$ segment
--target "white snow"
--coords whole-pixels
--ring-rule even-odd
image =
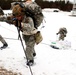
[[[35,50],[37,55],[36,56],[34,60],[35,61],[35,65],[31,66],[31,70],[32,68],[33,75],[76,75],[76,25],[75,27],[76,23],[76,17],[69,16],[70,12],[43,12],[43,13],[45,17],[45,22],[44,20],[42,24],[39,28],[39,29],[41,32],[43,37],[43,41],[38,45],[35,46]],[[0,66],[2,66],[8,70],[11,70],[15,72],[21,72],[22,74],[23,75],[31,75],[31,74],[30,70],[28,66],[26,66],[26,60],[25,56],[20,40],[18,40],[18,33],[16,27],[14,25],[10,25],[5,22],[0,22],[0,33],[4,38],[7,42],[8,44],[8,48],[4,49],[5,50],[0,50]],[[51,48],[49,45],[45,45],[47,44],[51,44],[51,41],[55,41],[58,40],[58,36],[56,34],[58,31],[60,27],[66,27],[68,31],[67,37],[65,39],[63,43],[61,42],[65,47],[66,49],[59,49],[61,50]],[[67,49],[66,47],[70,44],[70,48]],[[0,46],[2,46],[2,44],[0,41]],[[26,47],[24,41],[23,42],[25,47]]]

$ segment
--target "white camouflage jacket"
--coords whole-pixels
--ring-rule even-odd
[[[25,35],[32,35],[37,33],[37,30],[34,26],[34,25],[33,21],[31,17],[28,17],[24,18],[25,19],[21,22],[22,26],[22,32],[23,30],[22,34]]]

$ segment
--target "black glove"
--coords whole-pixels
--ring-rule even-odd
[[[58,35],[58,33],[55,34]]]

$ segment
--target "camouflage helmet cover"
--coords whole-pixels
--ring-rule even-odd
[[[23,15],[24,13],[24,9],[25,11],[23,4],[17,3],[15,3],[12,9],[12,12],[14,16]]]

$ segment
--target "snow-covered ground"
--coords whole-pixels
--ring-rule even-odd
[[[76,23],[76,17],[69,16],[70,12],[43,12],[44,16],[45,16],[44,20],[42,24],[39,28],[39,29],[41,32],[43,37],[43,41],[38,45],[35,46],[36,54],[37,54],[35,58],[35,65],[31,66],[31,67],[33,74],[34,75],[76,75],[76,25],[75,27]],[[0,33],[4,38],[7,42],[8,44],[8,48],[4,49],[5,50],[0,50],[0,66],[1,66],[7,69],[8,70],[12,70],[14,72],[19,72],[23,75],[31,75],[31,74],[30,70],[28,66],[26,66],[26,60],[25,56],[20,40],[18,40],[18,33],[16,27],[14,25],[10,25],[5,22],[0,22]],[[60,41],[60,44],[63,44],[65,48],[64,50],[64,48],[57,50],[59,49],[54,49],[52,48],[48,45],[45,44],[51,44],[51,41],[56,41],[58,40],[58,36],[56,34],[58,31],[60,27],[66,27],[68,31],[67,37],[66,37],[64,41]],[[0,41],[0,46],[2,46],[2,44]],[[70,46],[67,50],[67,45],[68,47],[70,44]],[[23,42],[24,44],[24,41]],[[24,45],[25,47],[25,44]]]

